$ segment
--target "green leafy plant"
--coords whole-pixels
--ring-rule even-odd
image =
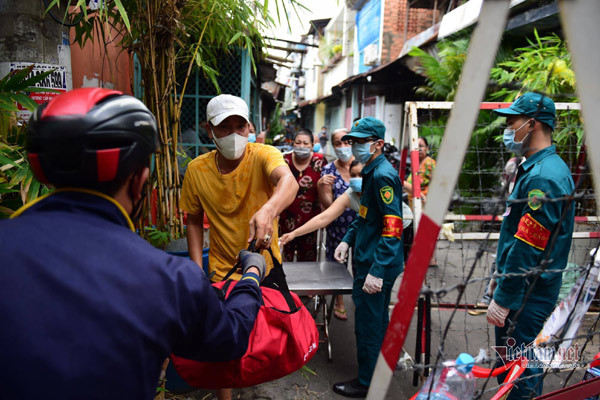
[[[53,71],[49,71],[32,77],[33,64],[28,67],[10,72],[0,80],[0,214],[0,218],[7,218],[19,207],[49,192],[49,188],[38,181],[34,176],[25,153],[24,144],[24,122],[18,120],[19,105],[33,112],[38,105],[29,97],[28,93],[44,91],[57,92],[53,90],[39,88],[34,86],[45,79]]]
[[[10,145],[0,142],[0,162],[2,165],[0,168],[0,218],[6,218],[12,214],[17,208],[28,202],[35,200],[36,198],[49,192],[49,188],[38,181],[34,176],[32,171],[29,166],[23,146],[19,145]]]
[[[466,56],[469,44],[469,40],[466,37],[461,39],[440,41],[437,45],[437,55],[433,55],[415,46],[408,54],[419,59],[420,64],[418,71],[427,77],[426,84],[417,88],[416,93],[425,97],[437,100],[451,101],[454,97],[458,86],[458,82]]]
[[[500,88],[489,95],[492,100],[514,101],[522,92],[533,91],[541,92],[565,102],[577,102],[576,93],[576,83],[570,55],[565,41],[555,34],[542,37],[534,29],[534,40],[527,39],[528,46],[515,49],[514,56],[510,59],[500,63],[491,70],[491,77]],[[575,114],[571,111],[558,111],[556,121],[557,128],[552,137],[556,141],[559,153],[565,153],[565,150],[574,146],[579,149],[583,142],[583,133],[582,124],[579,118],[579,113]]]
[[[268,138],[272,140],[277,136],[281,134],[286,130],[282,122],[282,115],[281,104],[277,103],[275,108],[271,115],[269,120],[269,124],[270,128],[267,134]]]
[[[310,375],[315,376],[317,376],[317,373],[306,365],[303,365],[300,371],[303,377],[308,381],[310,381]]]
[[[509,59],[499,63],[490,71],[491,78],[501,87],[496,91],[490,94],[491,99],[506,101],[512,101],[522,93],[528,91],[536,91],[545,93],[551,96],[556,95],[571,94],[570,101],[575,101],[575,76],[572,68],[570,56],[565,41],[555,34],[542,37],[534,30],[534,40],[527,39],[528,46],[515,49],[513,56]]]
[[[470,42],[469,36],[461,35],[441,41],[436,44],[435,51],[431,54],[415,46],[408,54],[418,59],[419,65],[416,70],[427,78],[425,84],[416,88],[416,94],[430,99],[448,101],[452,101],[456,93],[460,77],[467,54]],[[510,44],[503,42],[497,52],[495,59],[495,64],[499,64],[510,58],[512,54],[512,50]]]
[[[145,232],[145,236],[149,243],[158,248],[164,249],[167,244],[173,239],[169,231],[165,231],[157,229],[156,227],[152,227],[146,226],[144,228]]]

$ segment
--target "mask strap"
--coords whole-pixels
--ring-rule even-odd
[[[520,126],[519,128],[515,129],[515,133],[516,132],[522,128],[527,124],[531,122],[529,120],[527,121]]]
[[[530,128],[529,128],[527,133],[523,139],[519,142],[514,142],[517,143],[524,143],[527,138],[528,138],[532,131],[532,127],[530,124]],[[519,127],[515,132],[519,130],[524,126],[527,124],[529,124],[533,121],[527,121]]]
[[[212,137],[212,141],[220,152],[222,152],[222,150],[218,143],[218,142],[214,133],[212,125],[210,125],[210,129]]]
[[[378,144],[381,139],[377,139],[375,140],[370,144],[373,145],[374,145]],[[372,151],[371,154],[373,154],[378,150],[376,149]],[[382,149],[383,151],[383,146]],[[371,149],[370,147],[369,150]]]
[[[525,136],[520,142],[515,142],[518,143],[524,143],[525,141],[529,136],[531,132],[532,131],[528,131],[528,132]]]

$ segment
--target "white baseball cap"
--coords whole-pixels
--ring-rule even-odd
[[[242,117],[249,122],[249,112],[248,107],[245,101],[239,97],[228,94],[222,94],[211,99],[207,105],[207,119],[215,126],[219,125],[223,120],[232,115],[237,115]]]

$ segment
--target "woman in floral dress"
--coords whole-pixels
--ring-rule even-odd
[[[280,234],[284,234],[298,228],[320,212],[321,208],[318,198],[317,183],[321,176],[321,172],[324,162],[323,155],[312,151],[314,140],[312,133],[305,128],[295,133],[293,140],[293,151],[283,156],[300,186],[295,201],[285,210],[280,214]],[[293,261],[295,251],[297,255],[297,261],[317,261],[317,231],[295,239],[286,245],[283,250],[283,261]]]
[[[350,165],[354,158],[352,154],[351,146],[340,139],[349,132],[345,129],[338,129],[333,132],[331,140],[337,160],[324,166],[321,174],[321,178],[318,183],[319,198],[324,209],[327,209],[337,197],[344,195],[349,186],[350,174]],[[356,212],[347,207],[343,214],[327,226],[326,253],[326,260],[336,262],[333,255],[334,251],[344,236],[349,226],[353,221],[356,216]],[[342,321],[347,319],[346,311],[343,300],[343,296],[340,295],[336,297],[336,302],[334,310],[334,316]]]

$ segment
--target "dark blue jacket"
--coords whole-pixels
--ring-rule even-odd
[[[154,397],[161,365],[169,353],[204,361],[223,361],[242,357],[259,308],[260,290],[254,280],[242,280],[224,303],[219,300],[200,268],[193,261],[169,255],[151,246],[132,231],[129,219],[113,200],[88,192],[59,191],[30,206],[16,218],[0,222],[0,241],[2,248],[0,267],[0,313],[3,323],[0,332],[0,397],[13,399],[150,399]]]

